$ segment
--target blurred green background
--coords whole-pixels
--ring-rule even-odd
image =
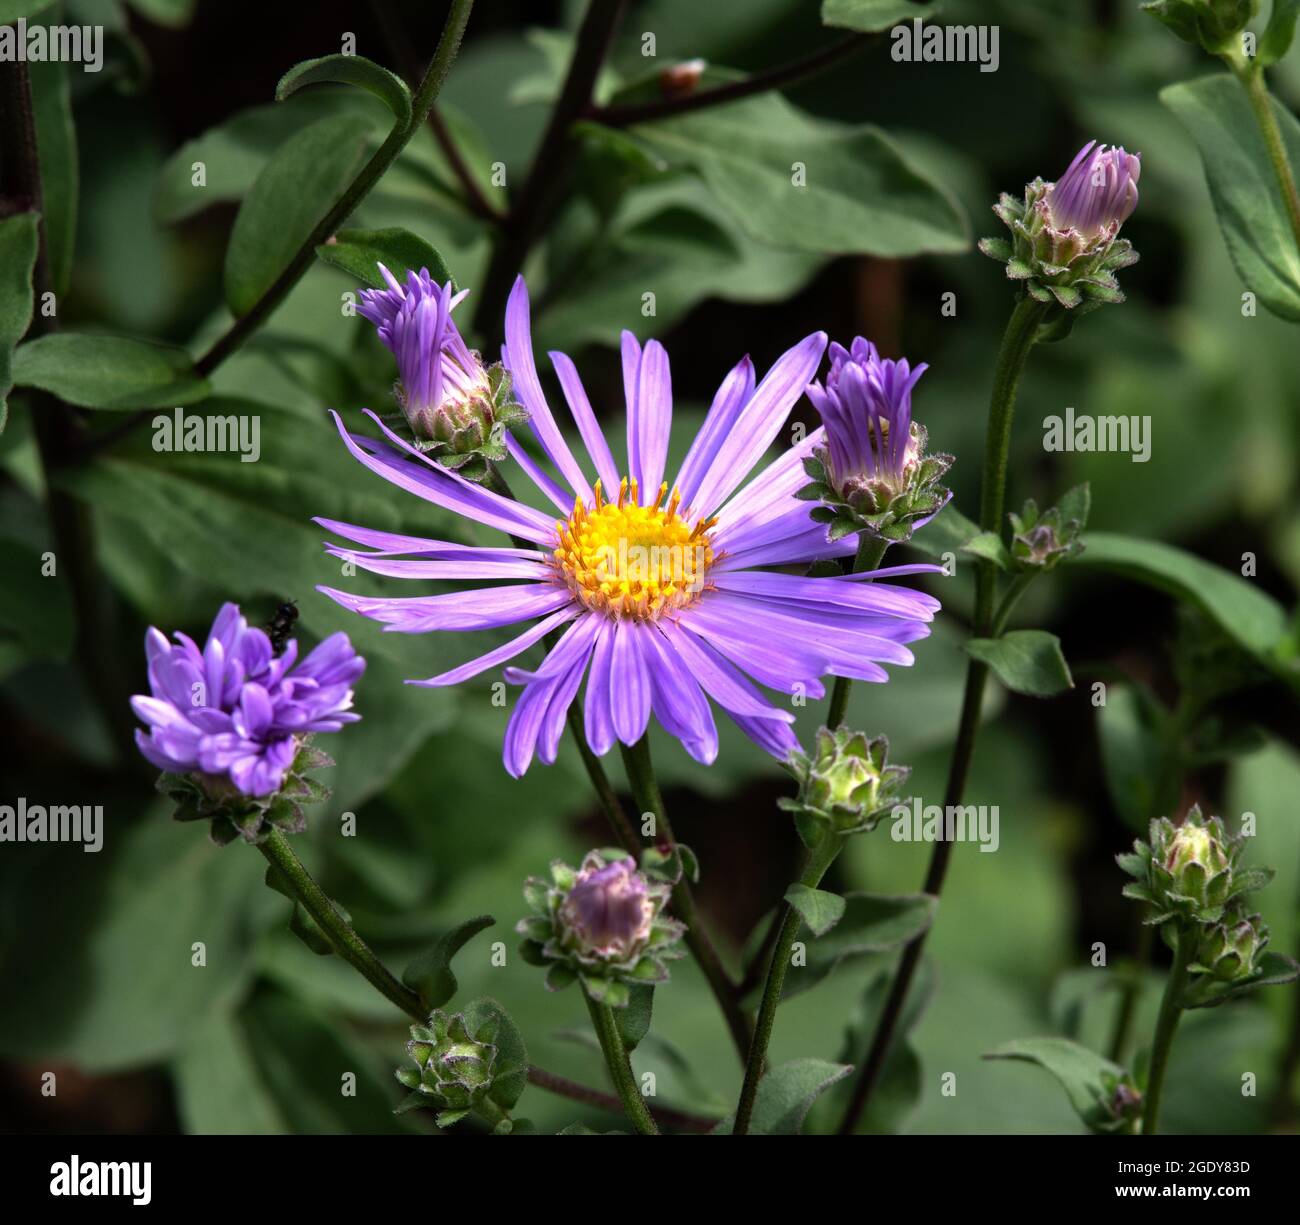
[[[936,448],[954,454],[955,505],[973,516],[989,381],[1012,293],[998,266],[973,251],[997,194],[1061,172],[1087,138],[1142,152],[1141,205],[1125,229],[1143,260],[1122,275],[1129,302],[1090,315],[1066,343],[1036,351],[1021,391],[1008,504],[1092,483],[1092,528],[1163,540],[1239,574],[1243,552],[1258,556],[1257,586],[1293,610],[1300,581],[1300,375],[1294,323],[1241,313],[1242,286],[1218,230],[1195,145],[1156,95],[1166,85],[1218,69],[1124,0],[953,0],[942,19],[998,24],[1001,66],[897,63],[877,44],[787,94],[793,106],[832,125],[878,125],[953,204],[949,232],[896,259],[870,234],[852,255],[821,249],[816,233],[742,224],[697,167],[640,156],[592,136],[528,262],[537,348],[570,351],[606,424],[621,415],[617,330],[662,338],[674,361],[674,455],[682,455],[722,374],[746,351],[761,369],[812,329],[931,363],[914,402]],[[402,686],[486,649],[482,641],[386,635],[313,592],[318,582],[378,591],[373,577],[340,581],[312,515],[433,536],[464,528],[365,474],[341,449],[324,409],[390,408],[392,366],[367,325],[339,309],[354,280],[318,263],[254,340],[219,369],[203,411],[260,413],[263,457],[155,454],[145,428],[56,477],[94,522],[98,572],[112,595],[91,637],[122,695],[144,688],[144,626],[202,634],[222,600],[237,600],[254,623],[296,597],[305,640],[345,628],[371,664],[356,693],[362,723],[322,744],[340,763],[297,849],[391,966],[476,913],[497,917],[455,960],[463,1000],[486,992],[504,1003],[525,1034],[534,1063],[594,1084],[604,1080],[577,993],[550,995],[514,952],[523,878],[609,840],[574,752],[513,782],[499,763],[506,712],[490,703],[491,673],[452,692]],[[425,1120],[393,1115],[405,1028],[393,1009],[337,958],[315,957],[286,930],[286,901],[263,886],[260,857],[170,821],[144,764],[119,748],[130,711],[96,703],[75,660],[75,617],[64,583],[31,578],[50,542],[29,392],[16,391],[0,446],[0,718],[6,776],[0,799],[104,805],[106,847],[0,846],[0,1125],[11,1131],[380,1132],[432,1129]],[[1114,969],[1136,943],[1136,916],[1111,857],[1145,827],[1141,797],[1159,763],[1134,694],[1170,709],[1181,692],[1174,600],[1099,569],[1078,568],[1038,584],[1016,620],[1059,634],[1078,686],[1052,702],[997,694],[980,744],[969,800],[1000,806],[1001,850],[958,846],[925,971],[929,1004],[890,1069],[868,1127],[915,1132],[1073,1132],[1083,1130],[1057,1086],[1035,1069],[980,1060],[1009,1039],[1064,1032],[1104,1048],[1115,1008]],[[273,104],[275,81],[297,60],[334,52],[350,30],[359,53],[396,69],[429,56],[443,9],[423,3],[366,4],[68,0],[69,17],[113,26],[103,73],[43,69],[56,112],[65,87],[75,128],[51,119],[48,222],[70,236],[60,326],[157,337],[199,352],[224,329],[222,255],[239,202],[282,142],[307,123],[345,114],[371,148],[387,133],[387,112],[362,92],[327,86]],[[701,857],[701,903],[731,961],[793,876],[798,842],[774,801],[788,789],[779,767],[723,722],[720,761],[704,771],[664,736],[654,748],[677,834]],[[1263,682],[1217,705],[1182,793],[1230,819],[1259,815],[1251,859],[1280,869],[1259,901],[1279,952],[1298,952],[1300,719],[1281,687]],[[567,61],[577,5],[482,3],[446,87],[443,106],[492,202],[491,163],[521,182]],[[1176,1043],[1164,1122],[1171,1132],[1295,1129],[1278,1070],[1296,1043],[1295,989],[1189,1015]],[[794,0],[649,0],[624,20],[602,90],[635,89],[647,71],[641,34],[656,33],[651,72],[685,58],[752,72],[826,44],[814,6]],[[970,566],[929,585],[947,606],[933,636],[887,687],[855,686],[849,723],[885,735],[928,801],[940,793],[960,698]],[[666,1103],[721,1115],[733,1106],[741,1072],[701,977],[684,961],[657,998],[654,1031],[636,1055]],[[351,224],[406,227],[438,248],[462,288],[481,284],[492,228],[466,209],[430,131],[421,131]],[[888,961],[857,960],[782,1009],[772,1057],[852,1055],[845,1034]],[[1040,421],[1070,405],[1081,413],[1150,415],[1153,456],[1045,454]],[[918,889],[929,848],[893,844],[886,829],[857,841],[835,870],[834,888]],[[519,1109],[545,1130],[612,1119],[530,1088]],[[796,151],[810,131],[786,111],[753,111]],[[1293,52],[1272,74],[1284,104],[1300,105],[1300,57]],[[1160,981],[1156,967],[1136,1033],[1149,1033]],[[1099,678],[1115,699],[1099,711],[1089,697]],[[1110,969],[1088,967],[1095,941],[1105,942]],[[209,167],[205,193],[189,187],[196,160]],[[357,814],[358,837],[340,837],[342,813]],[[358,1074],[357,1097],[339,1095],[342,1073]],[[193,941],[206,942],[207,967],[191,967]],[[59,1094],[42,1097],[41,1073],[54,1070]],[[488,960],[497,939],[510,950],[504,969]],[[1241,1095],[1242,1073],[1258,1075],[1258,1096]]]

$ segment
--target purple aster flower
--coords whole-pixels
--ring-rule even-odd
[[[329,636],[298,664],[297,640],[290,640],[280,655],[275,655],[268,634],[247,624],[237,605],[227,602],[218,613],[202,651],[187,635],[177,632],[175,646],[158,630],[150,626],[145,640],[151,696],[135,695],[131,700],[134,713],[150,727],[148,733],[136,730],[136,743],[147,760],[164,771],[227,780],[243,796],[263,797],[279,790],[304,738],[312,733],[337,731],[360,716],[350,712],[353,684],[366,666],[342,631]]]
[[[527,289],[520,277],[508,302],[503,360],[554,476],[507,434],[509,452],[555,508],[559,517],[500,496],[436,465],[371,415],[387,440],[352,435],[335,415],[344,443],[362,464],[395,485],[448,510],[527,542],[526,547],[479,547],[405,536],[325,519],[316,521],[360,548],[329,545],[330,553],[378,574],[421,580],[493,580],[468,590],[403,598],[367,597],[321,587],[340,604],[400,632],[469,631],[535,622],[512,640],[459,667],[415,684],[449,686],[510,661],[553,631],[563,631],[543,662],[534,669],[506,667],[505,678],[523,687],[505,736],[505,768],[518,777],[536,756],[553,763],[569,709],[585,679],[585,732],[597,755],[641,739],[652,715],[700,762],[713,762],[719,743],[710,698],[758,744],[783,760],[796,745],[790,710],[774,704],[752,682],[789,695],[825,696],[824,675],[885,682],[884,663],[911,664],[907,644],[925,636],[939,601],[918,591],[870,580],[939,569],[917,564],[836,578],[810,578],[769,569],[846,555],[856,548],[852,540],[831,541],[796,494],[806,481],[802,464],[825,436],[818,430],[744,483],[769,448],[821,362],[827,337],[813,333],[781,356],[760,383],[747,356],[726,376],[674,482],[664,481],[672,406],[670,367],[664,347],[622,333],[622,358],[627,410],[627,476],[620,473],[571,360],[561,352],[549,355],[595,474],[594,484],[562,434],[543,393],[533,358]]]
[[[399,372],[398,398],[407,421],[416,439],[447,444],[460,441],[468,431],[478,445],[486,441],[491,428],[493,393],[488,376],[477,354],[468,349],[450,314],[469,291],[453,295],[450,282],[439,287],[426,269],[408,272],[405,287],[381,264],[377,265],[389,288],[385,290],[362,290],[358,312],[375,326],[381,340],[395,357]]]
[[[1055,182],[1046,198],[1054,227],[1059,230],[1075,229],[1086,238],[1109,230],[1116,232],[1134,211],[1138,202],[1137,184],[1140,174],[1140,155],[1127,154],[1122,147],[1109,147],[1090,141],[1079,152],[1064,174]]]

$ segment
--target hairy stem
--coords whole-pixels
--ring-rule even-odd
[[[801,924],[801,914],[788,902],[783,902],[779,931],[771,954],[762,998],[748,1055],[744,1081],[736,1113],[733,1135],[745,1135],[748,1131],[760,1082],[765,1069],[767,1052],[790,963],[791,950]],[[815,889],[843,846],[844,837],[836,833],[828,833],[811,853],[799,883]]]
[[[638,1135],[659,1135],[659,1130],[640,1091],[611,1006],[595,1000],[584,993],[593,1025],[623,1109]]]
[[[1164,1082],[1173,1039],[1182,1011],[1182,999],[1195,946],[1195,934],[1183,929],[1176,937],[1173,966],[1166,985],[1155,1027],[1143,1112],[1142,1135],[1157,1135],[1158,1119]]]
[[[864,532],[859,535],[858,549],[848,574],[879,569],[890,542]],[[836,677],[828,709],[826,726],[833,731],[844,722],[852,681],[847,677]]]
[[[685,940],[705,976],[723,1014],[740,1058],[745,1061],[751,1042],[750,1021],[740,1004],[738,990],[726,970],[702,923],[690,885],[684,873],[673,888],[672,911],[686,926]],[[653,814],[659,841],[675,851],[677,844],[654,773],[647,736],[634,745],[623,747],[623,757],[633,795],[641,812]]]
[[[336,953],[351,965],[391,1002],[419,1023],[427,1022],[427,1012],[416,993],[396,979],[336,908],[301,862],[280,830],[274,829],[257,847],[288,884],[294,895],[323,933]]]
[[[1020,378],[1046,308],[1026,294],[1019,298],[1004,333],[994,377],[987,426],[981,488],[980,528],[1006,536],[1003,515],[1012,423]],[[852,1134],[879,1079],[923,949],[926,932],[906,945],[866,1058],[856,1077],[853,1094],[840,1129],[841,1134]],[[962,709],[945,792],[945,807],[960,805],[971,765],[988,671],[987,665],[973,659],[968,664]],[[998,571],[992,561],[980,561],[977,573],[973,637],[988,637],[994,629]],[[941,893],[952,849],[952,843],[942,839],[935,843],[923,889],[936,897]]]
[[[1253,60],[1228,61],[1245,90],[1266,148],[1267,154],[1279,187],[1297,249],[1300,250],[1300,194],[1265,80],[1263,67]]]

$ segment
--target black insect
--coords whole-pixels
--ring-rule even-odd
[[[267,628],[274,654],[278,656],[283,652],[285,644],[292,633],[294,624],[299,616],[296,601],[290,600],[279,605]]]

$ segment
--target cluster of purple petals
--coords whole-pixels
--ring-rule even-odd
[[[1074,229],[1086,236],[1092,236],[1113,224],[1117,229],[1132,214],[1138,203],[1138,183],[1141,168],[1139,155],[1129,154],[1121,147],[1110,147],[1091,141],[1080,150],[1067,169],[1052,187],[1049,203],[1053,221],[1059,230]]]
[[[829,347],[831,367],[824,384],[813,382],[806,391],[824,424],[832,478],[837,484],[854,478],[899,480],[903,474],[911,438],[911,392],[928,367],[924,362],[912,368],[907,360],[881,360],[873,343],[857,336],[848,350],[834,342]]]
[[[433,415],[446,398],[461,402],[482,389],[482,366],[466,345],[450,315],[468,291],[453,295],[450,282],[441,286],[433,281],[427,269],[408,272],[405,286],[381,263],[378,268],[390,288],[362,291],[357,311],[376,327],[380,339],[394,355],[403,392],[405,413],[418,436],[433,437]]]
[[[137,747],[150,762],[164,771],[225,777],[242,794],[260,798],[278,790],[295,757],[301,737],[311,733],[336,731],[360,717],[351,712],[353,684],[366,668],[344,632],[330,635],[299,663],[296,639],[288,642],[282,654],[276,657],[267,633],[248,625],[236,604],[226,603],[218,613],[202,651],[187,635],[177,632],[175,645],[153,626],[145,634],[151,696],[135,695],[131,707],[150,730],[136,732]]]
[[[584,867],[562,907],[562,920],[586,950],[597,952],[614,952],[626,955],[637,942],[649,934],[652,912],[647,905],[648,888],[631,858],[622,858],[600,867]]]

